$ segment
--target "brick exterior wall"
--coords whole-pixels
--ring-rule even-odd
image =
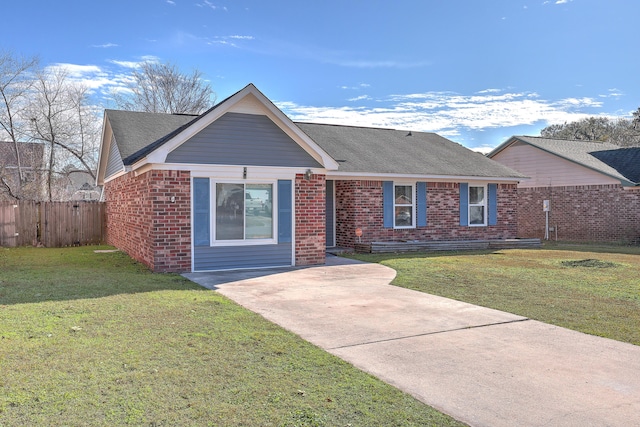
[[[360,227],[363,231],[361,242],[415,240],[427,241],[432,240],[466,240],[515,238],[517,234],[517,189],[515,184],[498,184],[498,225],[482,227],[459,226],[459,183],[431,182],[427,183],[427,226],[410,229],[383,228],[383,196],[382,181],[353,180],[353,181],[335,181],[336,209],[336,245],[342,247],[352,247],[359,241],[355,235],[355,229]]]
[[[325,264],[326,238],[326,199],[326,179],[325,175],[312,175],[310,182],[305,180],[302,174],[297,174],[295,181],[295,261],[297,266]]]
[[[550,200],[549,227],[557,227],[557,239],[567,241],[596,241],[626,243],[640,243],[640,190],[626,190],[620,185],[592,185],[584,186],[518,188],[518,209],[519,237],[528,237],[545,238],[545,214],[543,210],[543,200]],[[549,232],[549,239],[556,239],[556,230]]]
[[[190,173],[183,171],[161,171],[153,170],[137,176],[132,173],[119,177],[105,184],[106,215],[107,219],[107,243],[117,247],[155,272],[191,272],[191,226]],[[171,197],[175,197],[175,202],[171,202]]]

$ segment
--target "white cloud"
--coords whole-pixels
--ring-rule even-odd
[[[356,68],[397,68],[399,69],[416,68],[428,66],[432,64],[430,61],[413,61],[415,62],[408,61],[386,60],[358,60],[334,58],[324,58],[326,59],[319,58],[320,62],[332,64],[345,67]]]
[[[104,43],[106,44],[96,45],[92,45],[92,47],[97,48],[107,48],[116,47],[120,46],[118,44],[110,43]]]
[[[487,89],[476,92],[478,94],[494,93],[498,93],[502,92],[502,89],[490,88],[488,89]]]
[[[217,10],[228,11],[227,7],[225,6],[218,6],[214,4],[210,1],[208,0],[204,0],[204,2],[200,3],[196,3],[196,6],[201,7],[205,7],[209,8],[213,10]]]
[[[488,90],[481,94],[466,95],[449,92],[432,92],[412,94],[396,94],[383,99],[357,97],[349,100],[372,100],[371,107],[355,106],[331,106],[317,107],[300,105],[290,102],[282,102],[276,103],[286,114],[296,121],[390,128],[432,132],[436,132],[445,136],[456,136],[465,131],[480,131],[521,126],[531,126],[541,123],[551,124],[577,120],[592,115],[588,110],[600,107],[601,103],[591,98],[569,98],[553,101],[541,99],[538,94],[531,92],[514,92],[498,94],[498,90]]]
[[[112,60],[108,60],[108,62],[123,68],[138,69],[143,63],[150,62],[154,63],[159,62],[159,58],[155,56],[151,55],[141,56],[139,61],[128,61]]]
[[[616,88],[610,88],[612,89],[608,89],[607,93],[599,95],[599,97],[604,98],[619,98],[625,95],[624,94],[621,90],[620,90]]]
[[[174,1],[170,0],[166,0],[166,3],[171,5],[174,6],[175,6],[176,3]]]
[[[370,96],[366,95],[361,95],[353,98],[349,98],[348,101],[354,102],[364,100],[370,100],[371,98]]]
[[[209,45],[219,45],[231,47],[238,48],[242,47],[237,42],[250,41],[255,40],[254,36],[246,35],[232,35],[228,36],[217,36],[211,39],[209,38],[203,38],[204,42]]]
[[[472,149],[470,150],[475,151],[485,155],[492,151],[496,147],[486,145],[482,145],[480,146],[470,148]]]

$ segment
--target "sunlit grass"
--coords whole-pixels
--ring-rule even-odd
[[[542,249],[420,254],[355,255],[359,259],[381,263],[397,270],[398,275],[392,284],[500,310],[583,332],[640,345],[640,248],[611,246],[549,245]]]
[[[177,275],[151,273],[122,253],[94,253],[94,247],[59,249],[25,248],[0,250],[0,426],[201,426],[424,426],[456,426],[461,424],[325,352],[212,291],[206,290]]]

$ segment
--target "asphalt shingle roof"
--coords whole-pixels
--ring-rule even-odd
[[[163,113],[153,113],[112,110],[105,110],[105,114],[109,119],[117,145],[125,165],[131,164],[162,144],[166,136],[187,125],[200,116],[192,115],[178,115]]]
[[[630,148],[625,149],[613,144],[604,142],[577,140],[568,140],[526,136],[516,136],[514,138],[553,154],[587,167],[633,185],[640,183],[640,147]]]
[[[524,178],[521,174],[484,156],[434,133],[412,132],[399,130],[305,123],[295,124],[340,164],[339,172],[428,175],[479,177]]]
[[[295,124],[334,159],[339,163],[339,172],[345,172],[381,174],[405,174],[414,175],[513,178],[524,178],[521,174],[501,164],[434,133],[415,132],[387,129],[304,123]],[[205,115],[175,115],[163,113],[151,113],[111,110],[106,110],[124,165],[130,165],[162,145],[172,137]]]

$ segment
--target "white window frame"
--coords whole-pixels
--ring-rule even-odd
[[[393,182],[393,229],[411,229],[416,228],[416,197],[415,182]],[[401,226],[396,226],[396,207],[405,207],[410,205],[411,209],[411,225]],[[412,204],[397,204],[395,195],[396,193],[396,188],[401,186],[406,187],[411,187],[412,200]]]
[[[277,189],[277,180],[242,180],[220,179],[215,180],[210,177],[210,246],[249,246],[273,244],[277,244],[278,238],[278,209],[277,202],[278,198]],[[272,238],[264,239],[246,239],[246,238],[234,240],[216,240],[216,233],[217,197],[216,190],[217,184],[240,184],[244,185],[243,198],[245,202],[246,186],[253,184],[271,184],[272,190]],[[243,213],[245,216],[243,223],[246,228],[246,206],[244,206]]]
[[[480,184],[468,183],[468,223],[470,227],[486,227],[488,223],[488,188],[487,184]],[[472,207],[483,207],[483,224],[471,224],[471,217],[472,219],[471,213]],[[484,195],[482,203],[471,203],[471,191],[472,187],[475,188],[483,188],[483,193]]]

